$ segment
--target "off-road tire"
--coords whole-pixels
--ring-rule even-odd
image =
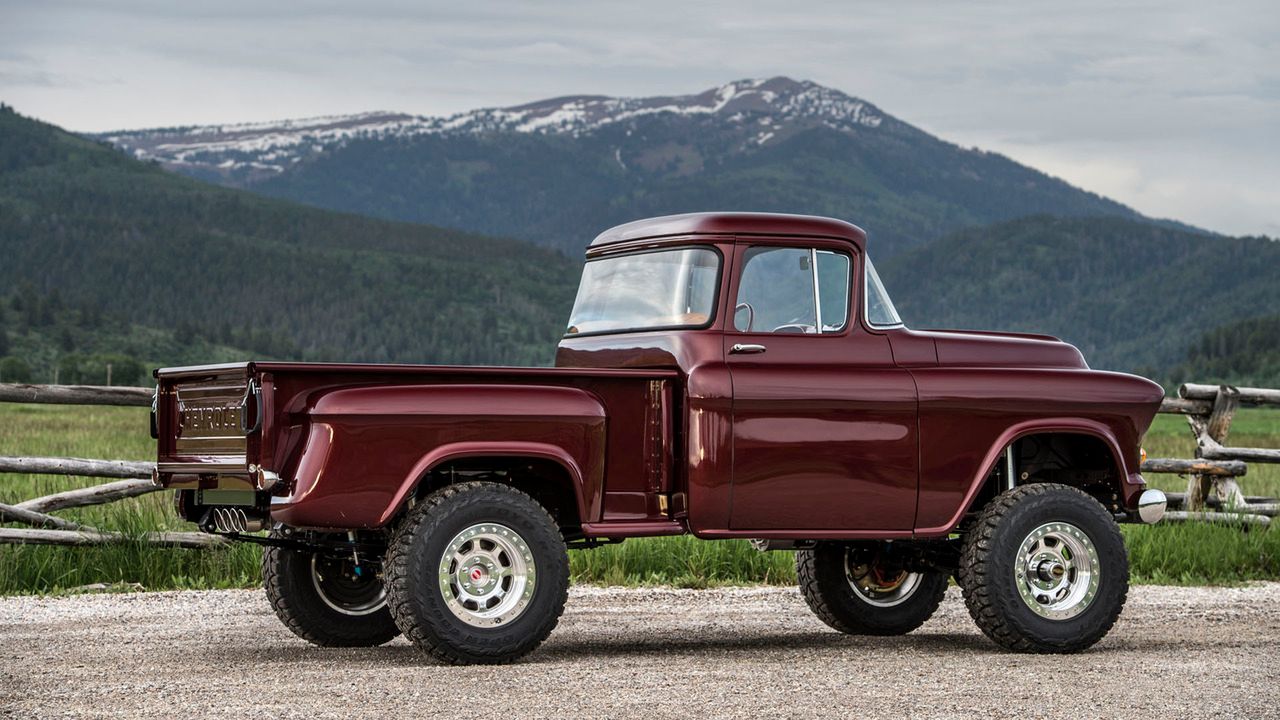
[[[422,499],[409,513],[392,537],[385,566],[388,602],[396,623],[407,639],[430,656],[450,664],[503,664],[512,662],[537,648],[556,626],[567,599],[569,577],[566,547],[558,526],[544,508],[529,495],[506,485],[489,482],[465,482],[445,487]],[[438,570],[444,550],[456,534],[471,526],[485,522],[502,524],[519,534],[527,544],[536,568],[536,582],[527,606],[506,624],[481,628],[461,621],[445,603]]]
[[[829,626],[843,633],[856,635],[895,636],[911,632],[928,620],[938,608],[948,586],[948,574],[939,572],[924,572],[912,594],[898,604],[886,607],[872,604],[855,591],[846,576],[845,563],[846,546],[836,543],[819,543],[815,548],[796,551],[796,566],[801,594],[815,615]]]
[[[311,564],[312,554],[297,550],[269,546],[264,548],[262,564],[264,589],[274,612],[286,627],[299,637],[315,645],[329,647],[369,647],[381,645],[400,635],[389,609],[385,604],[379,609],[367,615],[348,615],[331,608],[321,597],[311,576]],[[278,530],[272,532],[272,537],[283,537],[284,533]]]
[[[1038,483],[1018,487],[1000,494],[980,512],[979,518],[963,539],[959,581],[970,614],[983,633],[999,645],[1015,652],[1070,653],[1087,649],[1107,634],[1118,618],[1125,603],[1129,579],[1127,550],[1114,519],[1097,500],[1076,488],[1058,484]],[[1095,596],[1080,614],[1066,619],[1049,619],[1034,612],[1020,596],[1014,570],[1022,541],[1036,528],[1052,521],[1070,523],[1085,533],[1096,549],[1100,580]]]

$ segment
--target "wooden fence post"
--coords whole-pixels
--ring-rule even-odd
[[[1197,439],[1196,458],[1203,458],[1204,449],[1200,439],[1205,436],[1220,444],[1224,443],[1230,430],[1231,424],[1240,404],[1239,392],[1234,386],[1218,386],[1211,411],[1207,419],[1189,414],[1187,418],[1192,434]],[[1196,474],[1189,477],[1187,496],[1187,509],[1192,512],[1203,510],[1206,499],[1211,492],[1228,508],[1242,507],[1247,504],[1235,477],[1222,477],[1205,474]]]

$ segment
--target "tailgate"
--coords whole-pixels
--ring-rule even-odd
[[[260,388],[247,363],[161,370],[156,373],[159,381],[156,406],[156,431],[158,443],[157,480],[162,486],[178,488],[259,488],[261,483],[260,471],[255,463],[259,443],[257,439],[262,412]]]

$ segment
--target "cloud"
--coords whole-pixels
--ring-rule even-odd
[[[1277,233],[1280,206],[1280,16],[1271,0],[1207,3],[1191,0],[1128,3],[1088,0],[1054,5],[1005,0],[953,4],[917,1],[699,4],[662,0],[608,5],[597,1],[448,3],[411,0],[179,3],[168,0],[47,0],[37,3],[0,0],[0,98],[29,114],[79,130],[255,120],[380,109],[439,114],[569,94],[649,95],[696,92],[733,79],[784,74],[822,82],[871,101],[890,113],[953,142],[998,151],[1145,211],[1232,233]]]

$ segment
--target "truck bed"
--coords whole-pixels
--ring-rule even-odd
[[[556,486],[547,492],[573,493],[580,526],[623,523],[670,523],[669,505],[676,481],[673,463],[680,375],[672,370],[551,368],[267,362],[247,362],[157,370],[158,481],[169,487],[193,491],[189,500],[198,507],[224,490],[253,491],[275,521],[298,527],[383,527],[410,502],[419,484],[431,474],[484,472],[473,458],[512,458],[495,471],[564,475],[545,479]]]

